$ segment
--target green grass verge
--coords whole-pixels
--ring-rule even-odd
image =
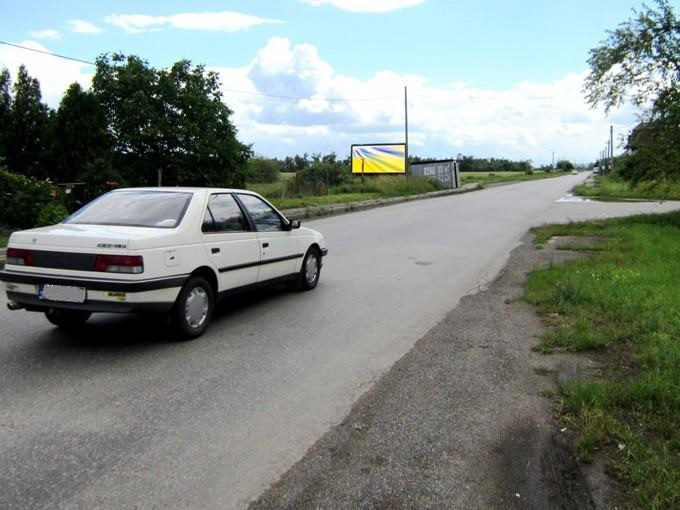
[[[7,244],[9,236],[2,234],[0,234],[0,247],[4,248],[5,246],[6,248]]]
[[[565,172],[535,172],[532,174],[527,174],[523,172],[460,172],[462,184],[474,183],[487,184],[505,182],[513,182],[530,181],[567,175]]]
[[[575,187],[575,192],[580,196],[607,199],[636,199],[659,200],[680,200],[680,183],[674,182],[643,182],[636,185],[633,185],[617,176],[597,176],[595,179],[595,186],[580,185]]]
[[[613,473],[625,483],[633,506],[645,508],[680,508],[680,284],[680,211],[670,214],[637,216],[628,218],[545,227],[537,231],[537,242],[543,242],[554,235],[600,236],[605,240],[598,244],[599,251],[591,257],[532,272],[525,291],[525,300],[535,304],[551,326],[538,349],[547,352],[557,348],[574,351],[602,351],[606,367],[601,378],[570,383],[562,388],[558,399],[564,418],[578,430],[577,452],[582,461],[589,461],[596,449],[603,449],[611,461]]]

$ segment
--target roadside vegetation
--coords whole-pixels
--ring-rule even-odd
[[[561,387],[556,403],[563,419],[578,432],[577,451],[581,461],[589,462],[597,451],[604,453],[615,476],[623,482],[634,506],[645,508],[680,508],[680,337],[680,227],[680,211],[663,215],[650,215],[541,228],[536,233],[536,242],[540,244],[555,236],[595,236],[600,240],[580,249],[592,252],[590,257],[534,272],[530,275],[524,298],[534,304],[550,326],[538,349],[546,353],[558,350],[599,353],[593,355],[604,366],[600,377],[577,380]]]
[[[442,189],[437,180],[420,177],[415,177],[408,179],[403,176],[366,176],[362,185],[360,177],[351,177],[345,183],[332,186],[327,189],[322,185],[318,193],[314,193],[312,189],[305,192],[304,188],[300,191],[299,184],[296,180],[296,174],[284,174],[276,183],[259,183],[247,184],[247,188],[260,193],[273,203],[278,209],[286,209],[358,202],[368,200],[421,194]],[[322,182],[324,176],[320,174],[319,178]]]
[[[517,182],[537,180],[541,179],[564,176],[566,172],[534,171],[526,172],[503,172],[499,173],[493,172],[460,172],[461,184],[478,183],[482,185],[486,184],[506,182]]]
[[[658,200],[680,200],[680,181],[641,181],[637,183],[624,179],[618,174],[611,175],[600,175],[595,177],[593,186],[584,184],[575,187],[574,191],[581,196],[602,199],[635,199]]]

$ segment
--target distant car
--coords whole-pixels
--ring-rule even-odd
[[[571,174],[573,175],[577,175],[579,174],[578,170],[574,169],[575,170],[572,170]]]
[[[203,188],[129,188],[109,192],[80,209],[58,225],[16,232],[9,239],[5,269],[0,273],[7,295],[9,309],[44,312],[49,321],[63,329],[82,325],[93,312],[169,313],[180,336],[188,339],[200,336],[209,325],[217,299],[241,290],[278,283],[288,282],[303,290],[315,289],[319,279],[323,258],[329,250],[320,232],[301,227],[298,220],[290,221],[261,196],[246,190]]]

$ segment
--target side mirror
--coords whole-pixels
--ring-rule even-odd
[[[299,229],[301,225],[301,224],[300,220],[293,220],[289,222],[289,226],[291,230],[294,229]]]

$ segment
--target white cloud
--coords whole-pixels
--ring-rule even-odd
[[[409,85],[409,129],[412,154],[423,157],[447,157],[461,153],[484,157],[503,157],[532,160],[536,163],[549,162],[551,154],[583,162],[592,161],[606,142],[610,123],[614,124],[616,137],[627,132],[636,120],[630,105],[606,117],[600,110],[590,110],[584,102],[581,91],[585,72],[568,74],[557,80],[542,82],[521,82],[501,90],[473,86],[463,81],[434,85],[426,77],[389,70],[378,70],[366,80],[339,73],[309,44],[293,44],[286,38],[274,37],[255,54],[248,66],[211,68],[220,74],[225,102],[234,112],[232,118],[244,143],[253,143],[256,153],[273,156],[334,151],[344,157],[353,143],[402,142],[404,134],[403,86]],[[94,67],[10,47],[0,47],[0,67],[7,67],[14,76],[20,64],[25,64],[30,74],[39,79],[45,101],[55,108],[70,82],[77,81],[85,87],[90,87]],[[43,51],[50,50],[34,40],[16,43]]]
[[[93,34],[101,33],[103,30],[99,27],[92,23],[88,21],[79,19],[73,19],[69,21],[69,27],[72,32],[80,33]]]
[[[434,86],[425,77],[386,70],[377,71],[365,80],[337,73],[330,64],[322,59],[314,46],[307,44],[294,45],[286,38],[274,37],[257,53],[249,65],[242,68],[216,68],[222,77],[225,100],[234,111],[234,120],[245,143],[253,143],[257,153],[281,156],[297,152],[335,152],[344,156],[352,143],[397,142],[403,141],[403,87],[408,84],[410,141],[414,148],[413,154],[425,157],[445,157],[459,153],[517,159],[530,159],[537,163],[549,162],[553,150],[562,157],[585,162],[595,158],[607,136],[609,123],[615,121],[600,111],[591,110],[584,102],[581,90],[585,73],[573,73],[551,82],[521,82],[503,90],[475,87],[463,82]],[[629,109],[614,128],[623,133],[635,118]],[[259,94],[285,97],[267,97]]]
[[[63,94],[71,83],[78,82],[86,89],[90,86],[94,70],[93,66],[82,63],[66,60],[43,54],[8,46],[0,46],[0,68],[7,68],[14,79],[20,65],[25,65],[29,74],[40,81],[43,100],[53,108],[57,107]],[[45,52],[51,52],[48,48],[37,42],[29,40],[15,43],[19,45]]]
[[[30,31],[29,33],[33,38],[40,39],[51,39],[56,40],[61,38],[61,34],[58,30],[54,29],[47,29],[43,30]]]
[[[316,7],[324,5],[331,5],[337,8],[351,12],[368,13],[383,13],[419,5],[427,0],[301,0],[302,2]]]
[[[245,30],[261,24],[282,23],[278,20],[268,19],[235,12],[224,11],[218,12],[183,13],[167,16],[157,16],[134,14],[115,14],[107,17],[105,21],[130,33],[158,30],[168,27],[189,30],[221,31],[232,32]]]

